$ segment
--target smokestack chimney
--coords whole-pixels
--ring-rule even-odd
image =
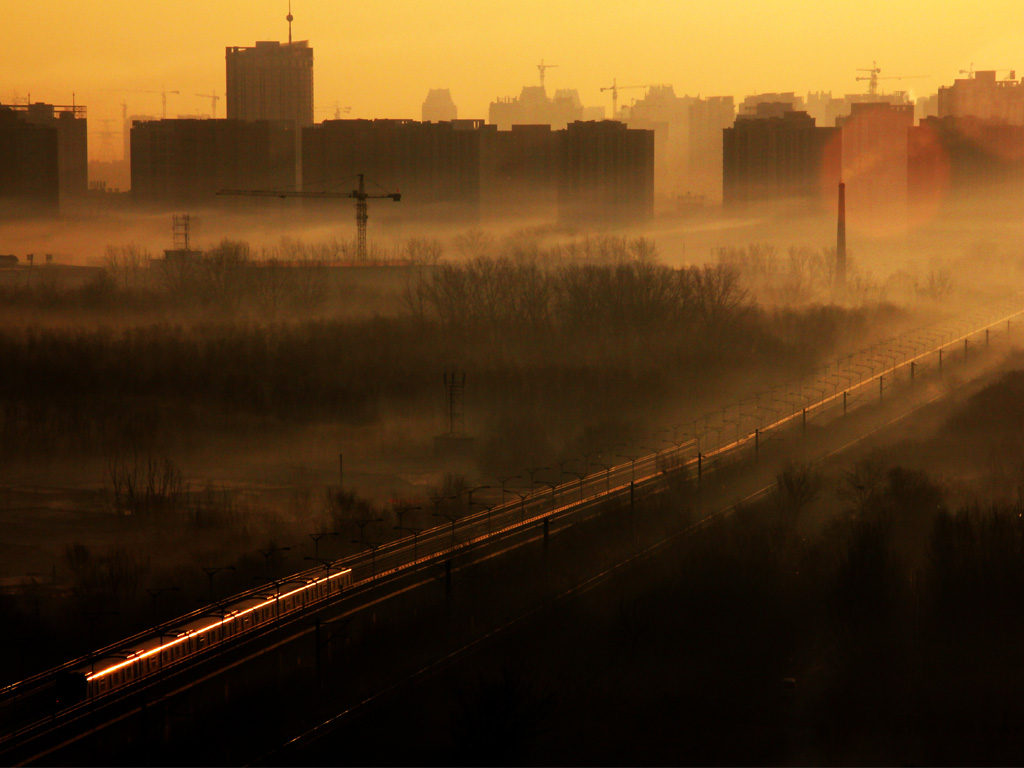
[[[836,252],[835,281],[836,287],[841,290],[845,289],[846,285],[847,260],[846,241],[845,191],[845,183],[839,182],[838,207],[837,250]]]

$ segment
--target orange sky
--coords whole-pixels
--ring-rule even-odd
[[[309,39],[314,48],[317,119],[331,117],[333,101],[352,107],[353,117],[417,117],[428,88],[450,87],[462,117],[486,117],[488,103],[498,96],[516,95],[523,84],[536,84],[540,58],[561,66],[548,72],[548,87],[576,87],[585,103],[610,106],[610,96],[598,91],[615,77],[620,84],[671,83],[678,93],[714,95],[786,90],[831,90],[835,95],[864,89],[854,71],[876,59],[884,74],[928,75],[923,79],[881,82],[888,89],[910,88],[919,95],[933,92],[973,62],[976,68],[1017,68],[1024,76],[1024,3],[1019,0],[817,0],[716,0],[702,4],[688,0],[397,0],[357,3],[334,0],[293,0],[295,39]],[[4,63],[0,80],[0,101],[25,98],[68,104],[72,93],[89,108],[90,131],[102,130],[99,119],[112,119],[111,129],[119,130],[120,102],[126,98],[131,113],[160,114],[160,96],[130,90],[180,90],[168,98],[170,116],[210,113],[210,102],[196,93],[224,93],[224,47],[251,44],[260,39],[287,39],[287,0],[135,0],[5,0],[0,42]],[[97,155],[101,143],[93,136],[89,153]]]

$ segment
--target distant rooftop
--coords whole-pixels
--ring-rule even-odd
[[[28,114],[34,118],[47,117],[52,118],[57,115],[68,114],[77,119],[86,119],[86,107],[82,105],[53,105],[40,102],[30,104],[6,104],[0,103],[0,108]]]
[[[308,40],[294,42],[264,41],[257,41],[254,46],[227,46],[228,53],[247,55],[286,55],[301,52],[312,52]]]

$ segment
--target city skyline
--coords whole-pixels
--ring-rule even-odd
[[[538,84],[537,65],[542,59],[557,66],[546,75],[548,89],[577,88],[585,105],[611,107],[609,94],[600,91],[615,78],[621,84],[673,84],[677,93],[738,96],[770,91],[831,91],[836,95],[867,91],[856,70],[878,64],[883,76],[921,76],[912,80],[882,80],[881,88],[927,95],[957,78],[961,69],[1018,68],[1015,52],[1024,48],[1024,12],[1012,2],[949,3],[934,8],[915,1],[854,7],[833,0],[813,4],[792,0],[773,4],[770,17],[759,2],[724,0],[712,7],[683,7],[671,2],[646,2],[638,9],[621,2],[527,1],[502,11],[465,2],[448,2],[443,8],[418,0],[405,1],[400,11],[377,6],[341,8],[321,0],[293,2],[294,40],[308,40],[314,49],[316,121],[333,117],[336,107],[351,107],[348,117],[416,118],[429,88],[449,88],[462,117],[485,118],[492,99],[517,95],[523,86]],[[165,1],[137,4],[111,0],[99,14],[94,6],[52,2],[17,8],[0,35],[9,63],[0,102],[23,100],[87,104],[94,135],[105,120],[119,120],[123,100],[132,114],[161,114],[161,90],[180,93],[168,96],[168,116],[210,114],[211,99],[196,94],[225,94],[224,48],[288,38],[287,4],[278,0],[248,3],[232,0],[182,9]]]

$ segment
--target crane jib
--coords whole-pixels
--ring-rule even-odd
[[[367,240],[366,231],[368,219],[365,202],[369,199],[389,199],[395,202],[401,202],[402,196],[400,192],[370,194],[365,191],[363,174],[359,174],[359,188],[350,192],[308,191],[294,190],[258,190],[224,189],[217,191],[217,195],[276,197],[281,199],[292,198],[353,199],[357,200],[356,211],[357,234],[356,243],[356,261],[363,261],[367,260]]]

